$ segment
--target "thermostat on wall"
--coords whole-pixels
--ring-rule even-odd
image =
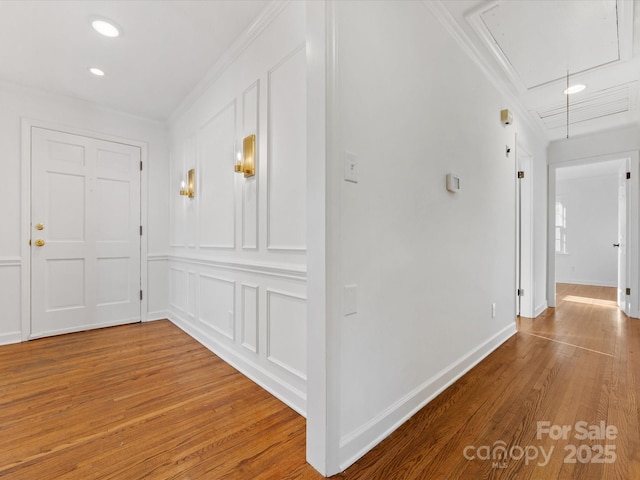
[[[447,190],[451,192],[456,193],[460,190],[460,178],[456,175],[451,173],[446,175],[446,186]]]

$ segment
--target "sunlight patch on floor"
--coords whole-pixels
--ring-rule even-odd
[[[616,301],[606,300],[575,296],[571,295],[566,295],[562,300],[575,303],[579,303],[599,306],[611,308],[618,308],[618,305]]]

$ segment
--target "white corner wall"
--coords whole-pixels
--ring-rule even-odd
[[[292,2],[280,7],[264,28],[242,51],[188,107],[183,108],[170,123],[171,153],[170,192],[169,318],[224,359],[302,414],[306,413],[306,355],[307,325],[306,288],[306,99],[305,2]],[[244,137],[253,133],[257,135],[257,171],[254,177],[246,178],[234,172],[234,163]],[[181,182],[190,168],[196,169],[196,195],[191,199],[178,195]]]
[[[516,173],[514,157],[505,158],[505,145],[514,145],[515,135],[534,157],[536,183],[545,176],[545,145],[521,121],[504,128],[499,121],[500,110],[509,107],[507,100],[445,30],[432,11],[422,2],[343,1],[332,4],[327,34],[327,49],[335,39],[335,65],[327,65],[327,176],[325,222],[327,243],[326,276],[337,274],[335,283],[326,282],[327,310],[328,319],[326,342],[326,352],[337,351],[336,358],[326,358],[328,429],[337,422],[338,458],[328,460],[327,473],[344,470],[515,332],[515,195]],[[357,159],[357,183],[343,181],[346,160]],[[460,175],[461,191],[455,194],[445,191],[446,173]],[[541,214],[534,213],[534,228],[544,229],[544,201]],[[546,198],[544,183],[534,186],[534,198]],[[336,237],[340,241],[335,256],[329,248]],[[329,458],[335,431],[327,434]],[[544,276],[544,260],[535,270]],[[491,316],[491,303],[496,303],[496,317]],[[544,281],[540,281],[542,295],[544,299]]]
[[[148,183],[147,196],[143,202],[148,206],[146,222],[147,227],[148,275],[149,280],[146,299],[147,319],[166,317],[166,255],[168,247],[168,224],[165,213],[168,209],[167,192],[168,153],[165,126],[157,122],[114,112],[80,100],[58,96],[6,83],[0,83],[0,176],[4,179],[0,193],[0,301],[3,311],[0,321],[0,344],[18,342],[27,336],[28,332],[22,332],[22,326],[30,320],[21,318],[25,315],[21,305],[28,304],[30,292],[23,289],[22,271],[26,261],[23,257],[22,218],[22,144],[22,119],[99,134],[119,137],[146,143],[148,148],[148,157],[146,174]]]
[[[556,198],[562,201],[566,209],[567,254],[556,254],[556,282],[566,283],[617,287],[617,251],[612,244],[618,242],[618,177],[614,175],[610,176],[558,180],[556,184]]]

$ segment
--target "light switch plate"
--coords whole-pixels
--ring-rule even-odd
[[[357,313],[357,285],[344,285],[343,301],[344,315],[352,315]]]
[[[358,164],[356,155],[345,151],[345,155],[344,159],[345,163],[344,168],[345,168],[344,175],[344,179],[349,182],[356,183],[358,182]]]

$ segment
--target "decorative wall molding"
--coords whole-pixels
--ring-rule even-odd
[[[199,274],[197,284],[199,296],[198,295],[199,302],[197,315],[198,321],[232,341],[235,341],[235,301],[236,281],[222,278],[207,274]],[[205,285],[209,284],[209,291],[205,291]],[[222,303],[226,296],[226,304]],[[193,290],[189,287],[189,292]]]
[[[257,285],[242,283],[241,288],[241,345],[248,350],[254,353],[258,353],[259,323],[259,286]]]
[[[176,325],[226,362],[303,416],[306,417],[306,394],[259,364],[245,358],[236,351],[233,346],[219,340],[212,336],[202,328],[188,321],[177,312],[169,312],[168,318]]]
[[[264,143],[261,138],[260,131],[260,79],[256,79],[250,86],[245,89],[242,95],[242,136],[244,137],[251,134],[255,134],[258,140],[258,144],[256,150],[256,176],[245,180],[242,184],[242,236],[241,234],[242,248],[245,250],[258,250],[259,228],[259,194],[260,190],[258,181],[261,163],[260,158],[260,143]],[[251,228],[255,231],[250,233]],[[255,99],[251,98],[253,97],[255,91]],[[252,108],[250,112],[246,109]]]
[[[207,73],[204,77],[188,95],[169,117],[168,124],[172,125],[213,85],[220,76],[245,50],[263,31],[282,12],[289,2],[289,0],[273,0],[265,9],[249,28],[242,34],[238,38],[220,59]]]
[[[451,364],[423,383],[363,425],[340,439],[340,466],[341,472],[364,455],[423,407],[456,381],[517,332],[515,323],[511,323],[495,335]]]
[[[21,257],[0,257],[0,267],[18,267],[22,266],[22,261]]]
[[[170,292],[168,304],[172,307],[181,312],[187,314],[187,308],[186,301],[187,297],[186,286],[187,288],[185,275],[186,273],[185,269],[181,269],[170,266],[169,269],[169,286]],[[181,292],[175,288],[182,289],[182,295],[173,295],[176,291]],[[176,301],[183,300],[183,304],[181,305],[175,302]]]
[[[266,275],[305,282],[307,274],[305,266],[299,266],[250,262],[215,260],[183,255],[169,255],[169,261],[202,266],[207,267],[211,267],[246,272],[255,274]]]
[[[302,360],[305,365],[300,368],[291,364],[294,358],[286,359],[283,356],[295,357],[295,345],[288,345],[285,352],[276,352],[277,347],[274,343],[278,337],[284,337],[281,335],[275,335],[276,320],[280,322],[280,334],[284,331],[290,332],[299,327],[302,332],[300,340],[305,346],[302,350],[306,351],[306,329],[306,298],[292,293],[274,290],[269,288],[266,290],[267,296],[266,321],[266,335],[267,333],[266,352],[267,360],[281,368],[305,381],[306,381],[306,374],[302,372],[306,369],[306,354]],[[278,298],[282,301],[304,306],[304,312],[299,320],[297,319],[293,320],[289,319],[289,325],[286,325],[286,319],[280,319],[274,318],[273,305],[274,298]]]
[[[167,254],[148,254],[147,257],[147,262],[159,262],[168,261],[169,259],[169,255]]]
[[[235,174],[233,170],[235,156],[237,133],[236,129],[237,119],[237,99],[233,98],[214,114],[206,119],[198,128],[197,147],[197,190],[196,197],[198,214],[197,219],[199,249],[219,249],[226,250],[235,249],[237,241],[236,228]]]
[[[267,155],[268,159],[267,178],[267,204],[266,213],[267,235],[267,250],[294,253],[303,253],[307,251],[306,240],[301,244],[295,244],[294,242],[280,243],[275,242],[273,229],[274,217],[273,198],[274,192],[284,192],[288,187],[282,188],[274,187],[274,180],[273,173],[276,163],[276,159],[280,158],[280,152],[274,152],[274,140],[273,135],[274,129],[274,74],[298,56],[304,54],[306,45],[304,42],[287,54],[270,69],[267,74]],[[287,142],[287,148],[293,150],[293,140],[299,141],[299,136],[293,135]],[[289,178],[288,182],[294,182],[303,181],[306,189],[306,173],[303,179]],[[288,167],[289,173],[296,164],[289,159]],[[300,161],[304,162],[306,158],[306,150],[301,156]],[[289,125],[289,129],[293,129],[293,125]],[[299,152],[293,151],[294,156]]]

